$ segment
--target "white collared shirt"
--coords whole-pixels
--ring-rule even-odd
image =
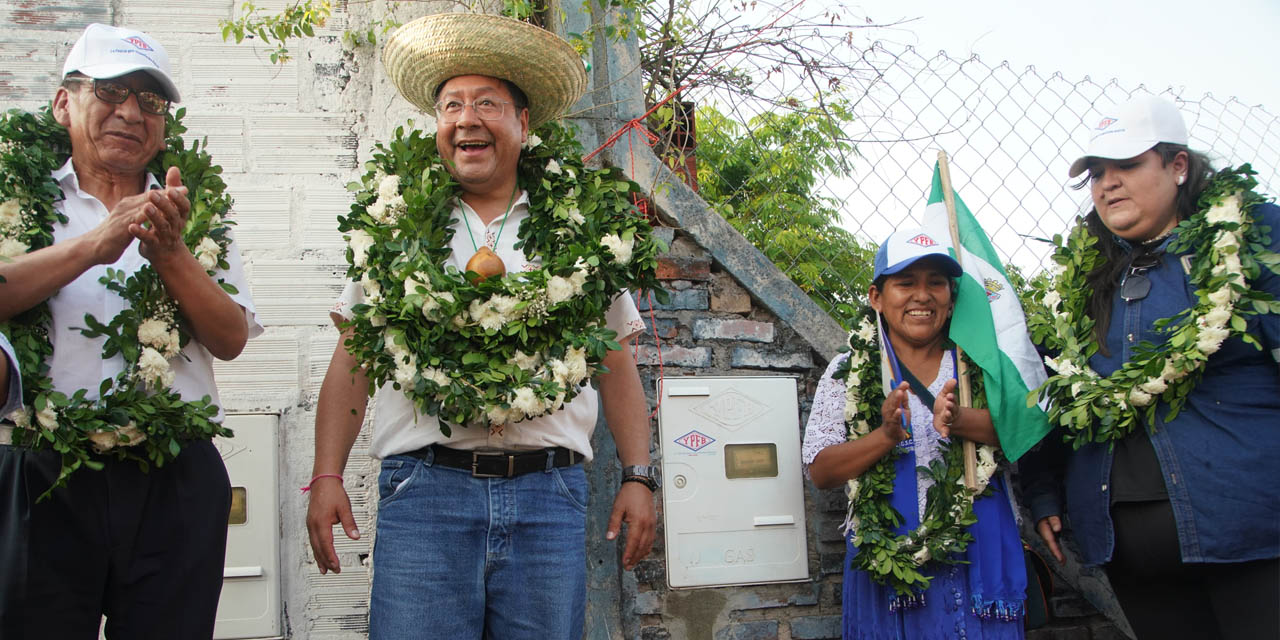
[[[408,397],[388,383],[381,386],[375,400],[374,430],[369,449],[370,456],[381,459],[434,444],[441,444],[458,449],[529,449],[562,446],[592,458],[590,439],[596,423],[598,410],[598,392],[589,385],[582,387],[576,397],[554,413],[530,420],[487,427],[482,425],[454,426],[448,438],[441,433],[437,418],[416,409]],[[515,249],[520,224],[529,217],[527,192],[522,192],[506,216],[498,216],[486,226],[470,206],[458,199],[455,204],[451,223],[454,233],[449,245],[452,252],[445,264],[461,271],[479,246],[490,246],[506,266],[508,272],[533,270],[541,267],[527,260],[522,250]],[[645,327],[630,293],[623,291],[613,302],[606,314],[606,326],[618,333],[618,342],[624,342]],[[351,307],[364,301],[363,289],[358,282],[349,282],[330,312],[335,324],[352,317]]]
[[[84,316],[89,313],[105,324],[126,308],[126,301],[99,282],[109,268],[132,274],[147,263],[137,250],[140,243],[134,239],[115,263],[91,267],[48,299],[52,317],[50,335],[54,350],[49,363],[54,388],[68,395],[85,388],[87,398],[97,399],[102,380],[115,377],[125,366],[120,354],[104,360],[101,355],[105,337],[87,338],[78,329],[85,327]],[[59,183],[65,199],[56,206],[69,220],[65,223],[55,223],[53,231],[54,243],[65,242],[89,232],[104,220],[110,213],[97,198],[81,190],[71,160],[51,174]],[[175,376],[171,388],[187,400],[197,400],[207,395],[220,406],[212,368],[212,356],[205,347],[193,339],[184,348],[181,356],[169,361]],[[249,339],[260,335],[264,328],[257,322],[238,246],[233,237],[226,256],[229,269],[216,271],[216,277],[234,286],[239,291],[230,297],[243,308]],[[159,188],[160,184],[153,175],[147,175],[147,189]],[[216,420],[223,418],[220,407]]]

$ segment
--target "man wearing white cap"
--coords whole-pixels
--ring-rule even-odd
[[[165,147],[166,114],[179,97],[165,49],[151,36],[134,30],[93,23],[71,48],[52,105],[52,116],[70,135],[70,155],[51,177],[62,198],[53,205],[62,218],[49,224],[52,243],[0,263],[0,322],[23,322],[43,312],[52,353],[44,355],[48,384],[75,406],[124,381],[118,376],[129,361],[105,345],[103,336],[82,330],[91,314],[103,323],[130,311],[128,294],[104,283],[110,278],[133,277],[148,266],[156,273],[189,341],[172,330],[170,362],[151,363],[165,373],[146,387],[148,397],[177,393],[182,403],[217,402],[211,358],[230,360],[241,352],[248,338],[259,332],[235,240],[211,267],[196,258],[182,237],[191,206],[179,169],[170,166],[161,181],[146,168]],[[221,456],[208,438],[190,439],[175,435],[168,446],[174,457],[144,465],[121,457],[98,455],[57,485],[66,453],[28,439],[26,428],[87,435],[61,425],[57,408],[44,404],[11,413],[0,450],[0,567],[0,635],[6,639],[96,639],[104,616],[106,638],[211,639],[221,582],[231,490]],[[97,453],[139,444],[171,427],[152,423],[87,434]],[[144,335],[145,322],[136,335],[142,345],[157,338]],[[133,404],[119,407],[117,415],[129,415]],[[222,413],[213,406],[208,419],[219,420]]]
[[[409,22],[387,41],[382,60],[404,98],[436,117],[436,136],[423,166],[380,165],[351,215],[352,278],[332,314],[342,333],[320,393],[308,524],[314,556],[321,573],[341,570],[331,528],[340,522],[349,538],[359,537],[341,476],[363,419],[372,382],[379,385],[370,454],[382,460],[370,614],[370,638],[436,637],[463,640],[581,638],[585,621],[587,484],[582,462],[592,459],[591,434],[601,404],[624,470],[605,538],[614,539],[628,525],[622,564],[630,569],[648,554],[654,538],[656,478],[650,464],[648,409],[630,353],[616,349],[584,358],[582,335],[607,335],[622,343],[644,326],[632,298],[619,288],[641,285],[656,253],[647,228],[626,199],[581,201],[575,177],[603,179],[568,157],[525,160],[549,148],[529,131],[559,116],[582,95],[587,79],[580,58],[564,40],[530,24],[494,16],[446,13]],[[490,326],[533,319],[528,343],[519,331],[484,332]],[[413,305],[414,313],[384,316],[382,304]],[[387,347],[373,352],[360,347],[384,335]],[[385,378],[384,358],[394,352],[394,379]],[[454,354],[472,343],[477,348],[455,361]],[[439,206],[416,204],[439,196],[447,188]],[[423,251],[389,249],[403,241]],[[499,386],[517,379],[515,394]]]

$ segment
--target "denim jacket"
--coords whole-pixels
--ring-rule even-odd
[[[1189,395],[1182,411],[1171,421],[1165,421],[1169,407],[1161,402],[1151,440],[1169,496],[1184,562],[1239,562],[1280,556],[1280,364],[1280,314],[1249,316],[1247,332],[1263,346],[1260,350],[1238,338],[1229,339],[1206,362],[1202,379]],[[1069,524],[1087,565],[1099,565],[1110,561],[1114,546],[1109,487],[1113,455],[1109,444],[1088,444],[1072,452],[1056,429],[1020,462],[1024,483],[1024,499],[1036,520],[1061,513],[1064,496]],[[1179,255],[1165,254],[1161,265],[1146,272],[1152,283],[1148,297],[1125,303],[1116,291],[1106,340],[1111,356],[1094,355],[1089,363],[1099,375],[1109,376],[1131,357],[1134,348],[1144,340],[1159,344],[1167,338],[1153,329],[1156,320],[1172,316],[1197,302]],[[1267,203],[1253,209],[1255,224],[1270,226],[1270,251],[1280,252],[1280,207]],[[1260,277],[1249,285],[1280,300],[1280,277],[1262,265]]]

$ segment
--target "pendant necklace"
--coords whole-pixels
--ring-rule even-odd
[[[502,260],[494,251],[511,211],[511,206],[518,188],[518,183],[513,190],[504,214],[502,223],[493,243],[493,249],[487,244],[478,247],[464,210],[462,217],[475,251],[474,255],[469,259],[465,267],[465,272],[474,272],[476,276],[472,283],[477,284],[491,277],[502,277],[506,272],[505,265]]]

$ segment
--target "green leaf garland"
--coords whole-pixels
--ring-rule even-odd
[[[1164,420],[1174,419],[1201,378],[1205,362],[1229,337],[1238,336],[1257,347],[1256,340],[1245,331],[1247,316],[1280,312],[1280,306],[1271,296],[1248,285],[1266,268],[1280,274],[1280,260],[1269,249],[1269,228],[1256,226],[1253,209],[1266,200],[1256,192],[1255,172],[1247,165],[1217,172],[1199,198],[1201,210],[1179,224],[1168,250],[1176,254],[1191,251],[1190,281],[1198,302],[1191,308],[1155,323],[1155,329],[1169,337],[1160,346],[1144,341],[1135,348],[1133,357],[1109,376],[1101,377],[1087,363],[1098,350],[1088,306],[1092,291],[1085,279],[1101,259],[1096,239],[1080,219],[1064,241],[1059,235],[1053,238],[1058,247],[1052,257],[1053,276],[1035,281],[1027,318],[1033,341],[1059,356],[1045,360],[1052,374],[1035,393],[1042,399],[1049,399],[1049,422],[1064,427],[1064,439],[1077,448],[1091,442],[1106,443],[1125,437],[1142,423],[1154,429],[1156,408],[1161,401],[1170,408]]]
[[[347,186],[357,194],[350,213],[338,222],[348,241],[349,278],[362,284],[364,303],[353,306],[353,318],[343,326],[353,333],[345,345],[364,367],[373,391],[387,381],[406,394],[420,411],[439,417],[441,431],[448,435],[452,425],[514,422],[551,413],[573,398],[597,371],[607,351],[619,349],[615,333],[604,325],[605,314],[620,290],[649,291],[666,300],[654,273],[658,254],[666,248],[652,237],[648,222],[636,213],[632,198],[641,190],[615,169],[586,169],[580,161],[581,149],[567,130],[552,122],[531,135],[518,164],[519,185],[529,192],[529,216],[519,228],[517,247],[541,269],[507,274],[474,284],[455,268],[447,266],[453,205],[461,190],[440,159],[434,135],[426,135],[410,126],[398,128],[391,142],[378,144],[361,180]]]
[[[960,555],[973,539],[967,528],[977,521],[973,508],[974,498],[989,494],[989,479],[996,471],[1002,456],[997,447],[978,443],[978,491],[972,491],[964,485],[963,446],[939,439],[940,457],[919,469],[935,483],[926,491],[926,505],[920,526],[904,535],[893,533],[905,520],[890,504],[896,473],[895,462],[904,452],[897,446],[860,476],[849,481],[848,518],[858,552],[851,560],[851,568],[866,572],[873,581],[891,588],[899,595],[906,596],[927,590],[931,579],[923,574],[926,563],[956,564],[964,562]],[[880,367],[881,357],[874,316],[872,311],[861,318],[857,328],[849,337],[850,355],[837,369],[833,376],[846,382],[845,420],[850,441],[863,437],[880,425],[884,393]],[[986,407],[981,375],[972,377],[974,408]],[[971,370],[979,371],[965,356]]]
[[[13,342],[24,384],[24,407],[8,417],[18,425],[12,435],[14,444],[35,449],[51,449],[61,454],[62,466],[53,488],[65,485],[76,469],[102,469],[102,455],[135,460],[145,469],[172,461],[186,442],[232,434],[214,420],[219,410],[208,397],[188,402],[168,387],[173,377],[169,362],[191,338],[156,272],[147,264],[131,275],[109,268],[100,283],[126,300],[125,310],[105,323],[86,313],[84,335],[104,338],[103,359],[120,355],[126,364],[120,374],[99,384],[99,399],[90,399],[83,388],[68,395],[55,389],[46,362],[54,350],[49,338],[50,309],[44,302],[0,324],[0,330]],[[52,245],[54,224],[67,220],[54,206],[63,196],[51,173],[63,164],[72,151],[69,136],[47,107],[36,114],[13,109],[0,116],[0,260]],[[188,150],[182,138],[184,109],[180,109],[166,121],[166,148],[148,167],[148,171],[162,176],[169,166],[179,166],[192,206],[184,233],[185,243],[212,276],[214,268],[225,268],[231,221],[224,218],[231,204],[218,168],[197,140]]]

